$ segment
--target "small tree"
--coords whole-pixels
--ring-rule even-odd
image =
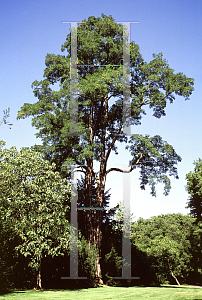
[[[42,288],[41,277],[41,261],[44,256],[49,255],[53,256],[62,255],[64,250],[68,251],[69,243],[69,223],[67,219],[67,215],[69,208],[68,204],[70,189],[70,185],[66,180],[61,178],[58,172],[55,171],[55,165],[48,162],[43,159],[42,154],[26,149],[21,149],[19,152],[14,146],[10,149],[0,149],[0,193],[1,215],[4,219],[9,221],[12,226],[15,233],[21,239],[21,243],[15,249],[25,256],[30,258],[30,266],[35,269],[37,273],[36,288]]]

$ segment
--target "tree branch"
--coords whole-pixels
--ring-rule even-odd
[[[95,177],[97,184],[99,184],[99,180],[97,175],[94,171],[93,169],[92,172],[94,177]],[[84,165],[79,166],[79,164],[77,168],[82,167],[87,171],[88,169],[89,171],[89,167]],[[79,172],[83,172],[85,175],[85,171],[81,170],[76,170]]]
[[[111,168],[106,171],[106,176],[109,172],[113,171],[116,171],[124,173],[128,173],[132,172],[132,171],[135,167],[138,163],[139,164],[140,161],[143,156],[142,152],[136,163],[131,166],[130,170],[123,170],[119,168]]]
[[[118,130],[117,131],[114,136],[111,144],[109,148],[108,149],[106,156],[106,162],[105,162],[106,164],[109,157],[111,151],[116,141],[117,137],[117,136],[120,132],[123,125],[122,121],[121,123]]]

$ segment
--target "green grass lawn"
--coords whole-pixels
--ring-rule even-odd
[[[147,287],[112,287],[104,286],[104,287],[75,290],[72,291],[68,290],[53,290],[37,291],[33,290],[23,291],[17,291],[0,296],[0,299],[13,300],[24,299],[28,300],[41,299],[48,299],[50,300],[55,299],[78,300],[76,299],[87,300],[91,299],[96,300],[114,299],[112,300],[121,299],[128,299],[143,300],[147,299],[162,300],[197,300],[202,299],[202,288],[198,288],[185,286],[178,287],[178,286]]]

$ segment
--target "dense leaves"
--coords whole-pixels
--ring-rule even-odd
[[[189,282],[193,276],[193,274],[198,274],[198,279],[202,273],[202,265],[200,264],[201,250],[199,229],[195,223],[195,218],[186,215],[176,214],[167,214],[145,220],[141,218],[132,224],[132,235],[131,240],[134,245],[138,247],[138,249],[144,252],[152,259],[151,261],[157,275],[161,283],[168,281],[171,282],[176,283],[176,279],[181,283]],[[197,279],[195,277],[195,284]]]
[[[131,166],[140,167],[141,169],[140,175],[141,183],[141,187],[143,190],[148,182],[151,187],[151,194],[156,195],[155,187],[157,182],[161,182],[164,183],[164,194],[168,195],[171,187],[169,178],[166,174],[172,175],[176,178],[178,178],[176,164],[181,161],[181,157],[178,155],[176,153],[172,146],[170,145],[159,136],[150,137],[149,135],[141,136],[143,135],[132,135],[129,142],[132,146],[126,146],[126,150],[128,147],[133,158],[130,162]],[[138,160],[139,159],[139,163],[136,163]]]
[[[187,181],[187,185],[186,188],[189,194],[188,206],[190,209],[191,214],[197,218],[197,221],[202,221],[202,163],[201,158],[194,163],[195,167],[193,172],[189,172],[186,176]]]
[[[69,245],[69,222],[67,218],[67,214],[69,209],[68,202],[70,191],[70,185],[66,180],[61,178],[58,172],[55,171],[55,166],[44,160],[42,154],[26,149],[21,149],[19,152],[14,146],[10,149],[0,149],[0,210],[1,222],[5,224],[4,231],[9,223],[15,235],[19,240],[19,244],[15,247],[19,252],[30,259],[29,265],[38,271],[40,267],[42,258],[47,255],[55,256],[63,253],[64,250],[68,251]]]
[[[115,22],[112,17],[102,14],[101,18],[90,17],[79,24],[77,28],[77,62],[76,66],[78,78],[78,136],[70,136],[71,97],[72,69],[70,63],[76,49],[71,49],[71,42],[73,42],[73,30],[67,35],[66,40],[61,49],[66,55],[47,54],[45,62],[44,79],[40,81],[35,80],[32,85],[34,96],[39,99],[35,104],[24,103],[16,118],[21,119],[32,116],[32,124],[38,131],[36,136],[42,139],[43,144],[32,147],[45,153],[45,158],[51,162],[55,162],[57,169],[64,178],[70,175],[64,164],[77,164],[85,175],[85,206],[89,207],[94,204],[92,185],[94,178],[97,185],[96,188],[95,207],[104,207],[104,193],[107,174],[112,171],[124,172],[125,170],[114,168],[107,169],[108,160],[112,151],[118,154],[117,142],[128,143],[128,137],[123,130],[125,125],[141,125],[141,119],[146,113],[146,108],[153,109],[153,116],[159,118],[165,115],[165,109],[168,103],[173,103],[177,96],[183,96],[187,101],[192,93],[194,80],[181,73],[176,73],[169,66],[162,53],[154,54],[152,60],[148,63],[143,59],[138,46],[133,40],[130,44],[130,56],[127,63],[123,54],[123,44],[129,47],[128,36],[124,26]],[[130,167],[129,173],[136,168],[140,168],[141,189],[150,183],[152,195],[155,195],[155,184],[163,181],[166,196],[170,189],[170,175],[178,179],[176,165],[181,159],[176,153],[173,147],[158,136],[153,137],[137,135],[132,135],[127,146],[131,154]],[[93,243],[101,250],[102,225],[102,211],[96,214],[90,211],[86,218],[88,226],[86,226],[88,243]],[[131,116],[126,120],[123,111],[124,102],[123,95],[126,84],[130,85]],[[96,174],[93,165],[94,160],[99,162],[99,170]],[[126,68],[130,74],[130,79],[126,79]]]
[[[45,79],[41,81],[34,81],[32,87],[38,100],[35,104],[25,103],[18,114],[18,119],[33,116],[32,123],[38,130],[37,136],[42,138],[43,146],[36,146],[44,152],[49,160],[56,162],[57,168],[61,170],[62,162],[85,164],[90,155],[96,160],[101,161],[101,152],[104,145],[107,160],[111,151],[118,153],[115,141],[127,142],[127,136],[122,133],[123,117],[122,111],[123,103],[123,87],[122,83],[123,69],[121,65],[123,61],[123,26],[114,22],[113,18],[102,14],[102,18],[91,17],[78,25],[78,76],[79,102],[78,137],[68,136],[70,125],[70,112],[69,108],[70,96],[70,68],[71,46],[71,33],[67,35],[66,41],[62,46],[62,51],[67,51],[67,56],[50,54],[46,56],[44,75]],[[164,115],[167,103],[175,101],[175,95],[182,95],[187,100],[193,91],[193,79],[187,77],[181,73],[174,74],[174,70],[170,68],[162,53],[155,55],[152,61],[148,63],[144,61],[139,51],[139,47],[135,42],[131,42],[130,54],[131,58],[131,79],[130,83],[131,89],[131,124],[141,124],[141,119],[145,112],[144,107],[149,106],[154,112],[154,116],[159,118]],[[161,159],[162,171],[166,176],[167,171],[180,159],[176,154],[174,158],[169,150],[167,154],[170,164]],[[93,120],[91,133],[89,131],[89,120],[90,106],[93,110]],[[118,97],[110,107],[109,100]],[[155,160],[150,161],[151,169],[156,164]],[[132,156],[134,161],[138,153],[133,151]],[[53,89],[55,84],[61,88]],[[115,133],[118,133],[115,140]],[[156,144],[151,148],[155,149]],[[148,135],[145,139],[149,140]],[[103,141],[103,133],[105,136]]]

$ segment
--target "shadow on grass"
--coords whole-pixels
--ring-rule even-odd
[[[22,293],[20,294],[25,293],[25,290],[20,290],[22,291],[17,290],[13,289],[15,290],[9,289],[7,290],[0,291],[0,296],[2,296],[13,293],[20,293],[18,294]]]

